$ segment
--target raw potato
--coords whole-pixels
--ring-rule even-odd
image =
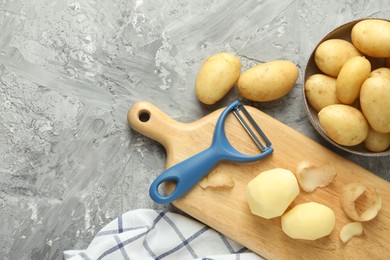
[[[268,219],[281,216],[287,208],[299,193],[299,187],[296,179],[293,173],[289,170],[278,168],[262,172],[249,182],[247,186],[247,199],[251,212],[256,215]]]
[[[350,183],[345,185],[340,196],[340,203],[343,210],[348,217],[355,221],[361,221],[363,222],[371,220],[376,217],[380,210],[382,206],[382,197],[379,191],[375,189],[375,193],[371,191],[372,192],[366,192],[368,188],[364,185],[359,183]],[[363,212],[358,212],[356,202],[361,196],[369,197],[369,195],[373,195],[375,197],[370,199],[371,205],[364,210],[359,210]]]
[[[371,65],[369,61],[365,58],[361,56],[353,57],[346,62],[341,69],[338,75],[336,83],[336,88],[337,98],[341,103],[348,104],[352,104],[358,99],[360,92],[361,87],[363,83],[370,75],[371,69]]]
[[[382,67],[374,70],[370,73],[370,77],[377,77],[375,76],[385,77],[389,79],[390,79],[390,68]]]
[[[304,86],[305,90],[305,94],[310,104],[316,111],[320,111],[323,108],[327,106],[339,103],[336,93],[336,79],[332,77],[322,74],[314,74],[307,79]]]
[[[324,108],[318,113],[318,116],[320,124],[326,133],[332,140],[341,145],[350,146],[356,145],[362,143],[366,139],[369,130],[369,126],[363,114],[357,109],[351,106],[346,105],[342,104],[334,104],[336,105],[331,105]]]
[[[380,133],[371,128],[369,129],[368,135],[365,141],[364,142],[365,147],[370,151],[375,152],[382,152],[386,150],[390,147],[390,133]]]
[[[340,232],[340,238],[343,243],[345,243],[352,239],[353,237],[360,236],[362,233],[363,235],[363,227],[361,222],[352,222],[343,226]]]
[[[205,176],[205,177],[200,180],[198,184],[204,189],[208,188],[209,187],[213,188],[230,189],[234,187],[234,180],[232,179],[227,175],[222,172],[216,171],[215,171]]]
[[[316,48],[315,53],[315,62],[318,68],[324,73],[330,76],[337,77],[343,65],[351,58],[355,56],[361,56],[361,53],[357,50],[353,44],[345,40],[339,39],[331,39],[323,42]]]
[[[265,102],[275,100],[287,94],[294,86],[297,80],[299,71],[295,64],[286,60],[278,60],[264,63],[251,68],[244,72],[240,77],[237,84],[238,93],[243,97],[249,100],[261,102]]]
[[[363,53],[369,56],[376,57],[390,57],[390,22],[382,20],[374,19],[368,19],[359,22],[352,27],[351,36],[352,42],[356,47],[359,50]]]
[[[221,99],[233,88],[237,81],[240,75],[241,71],[241,63],[238,57],[230,53],[222,52],[209,57],[203,64],[200,69],[197,75],[196,80],[196,94],[198,98],[202,103],[209,104],[213,104]]]
[[[329,163],[316,166],[311,163],[312,162],[306,161],[302,161],[297,164],[296,169],[296,177],[300,186],[304,191],[308,192],[312,192],[321,187],[326,187],[334,180],[336,176],[336,172],[333,166]]]
[[[300,204],[296,206],[282,216],[282,228],[284,232],[290,237],[296,239],[315,240],[326,236],[330,234],[333,230],[335,226],[335,215],[332,209],[324,205],[314,202],[307,202],[309,203]]]
[[[376,77],[370,77],[363,83],[360,94],[360,105],[363,113],[372,128],[376,131],[382,133],[390,133],[390,108],[389,104],[390,98],[390,79],[383,77],[378,76]]]

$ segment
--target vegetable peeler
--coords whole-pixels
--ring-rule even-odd
[[[149,190],[150,197],[157,203],[162,204],[170,203],[178,199],[184,195],[204,177],[209,173],[212,168],[222,161],[241,162],[252,162],[263,158],[271,154],[274,150],[270,141],[266,136],[246,109],[239,101],[236,101],[225,108],[219,117],[216,124],[211,145],[206,149],[183,161],[171,167],[158,176],[152,183]],[[258,148],[260,152],[259,154],[251,155],[244,154],[233,147],[230,143],[225,132],[224,125],[226,118],[232,112],[250,136]],[[172,193],[166,196],[159,193],[159,186],[166,181],[173,181],[176,185]]]

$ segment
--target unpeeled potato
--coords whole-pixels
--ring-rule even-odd
[[[376,19],[368,19],[361,21],[354,25],[351,32],[351,36],[352,42],[356,48],[366,55],[373,57],[377,57],[381,58],[386,57],[390,57],[390,22],[382,20]]]
[[[240,75],[241,71],[241,64],[240,59],[236,56],[230,53],[222,52],[211,56],[204,62],[199,71],[196,78],[195,89],[196,87],[196,95],[201,102],[210,105],[215,103],[221,99],[233,88],[237,81]]]
[[[363,113],[372,128],[376,131],[382,133],[389,133],[390,131],[390,79],[385,77],[377,76],[368,78],[363,84],[361,88],[360,97],[360,105]]]
[[[371,128],[369,129],[368,135],[364,142],[365,147],[370,151],[375,152],[381,152],[387,150],[390,146],[390,132],[388,133],[380,133]]]
[[[320,111],[323,108],[330,105],[339,103],[336,92],[336,79],[332,77],[322,74],[314,74],[307,79],[304,86],[305,90],[305,94],[310,104],[316,111]]]
[[[297,80],[299,71],[296,65],[290,61],[284,60],[276,60],[260,64],[245,71],[240,77],[237,83],[237,89],[239,94],[243,97],[249,100],[261,102],[265,102],[275,100],[287,94],[294,86]]]
[[[320,124],[326,133],[332,140],[341,145],[350,146],[356,145],[362,143],[366,139],[369,130],[369,126],[363,114],[357,109],[351,106],[342,104],[334,104],[336,105],[331,105],[324,108],[318,113],[318,116]]]
[[[336,88],[337,98],[341,103],[348,104],[352,104],[358,99],[360,92],[361,87],[363,83],[370,75],[371,69],[371,65],[369,61],[365,58],[361,56],[356,56],[349,59],[342,67],[338,75],[336,82]]]
[[[317,67],[324,73],[330,76],[337,77],[343,65],[351,58],[355,56],[361,56],[361,53],[357,50],[353,44],[345,40],[339,39],[330,39],[323,42],[316,48],[314,57]]]
[[[378,76],[385,77],[389,79],[390,79],[390,68],[382,67],[374,70],[370,73],[370,77],[374,77]]]

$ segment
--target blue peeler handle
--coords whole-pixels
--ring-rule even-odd
[[[151,185],[149,191],[150,197],[156,202],[160,204],[165,204],[170,203],[184,195],[206,175],[209,173],[212,168],[221,161],[224,160],[236,162],[252,162],[258,160],[267,156],[273,152],[273,149],[270,142],[268,144],[260,154],[254,155],[247,155],[240,152],[233,147],[228,140],[224,128],[224,123],[226,118],[230,111],[235,110],[242,106],[240,102],[236,101],[227,107],[221,114],[217,121],[211,145],[206,149],[191,157],[173,166],[165,171],[156,178]],[[171,194],[164,196],[159,193],[159,186],[166,181],[172,181],[176,184],[175,188]]]
[[[212,145],[210,147],[191,157],[171,167],[165,171],[154,180],[150,187],[149,193],[151,198],[156,202],[160,204],[168,204],[181,197],[186,193],[202,179],[221,159],[220,155],[215,151]],[[176,185],[174,191],[170,194],[166,196],[161,195],[158,190],[159,185],[166,181],[174,181]]]

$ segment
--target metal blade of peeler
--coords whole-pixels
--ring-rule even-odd
[[[241,124],[242,124],[244,128],[250,136],[254,141],[257,146],[260,150],[261,152],[265,152],[266,148],[271,146],[272,145],[270,141],[249,113],[242,104],[238,105],[234,111],[233,109],[233,113]],[[265,143],[265,146],[259,139],[248,124],[244,119],[239,112],[242,111],[245,116],[252,126],[258,133],[261,137]]]

